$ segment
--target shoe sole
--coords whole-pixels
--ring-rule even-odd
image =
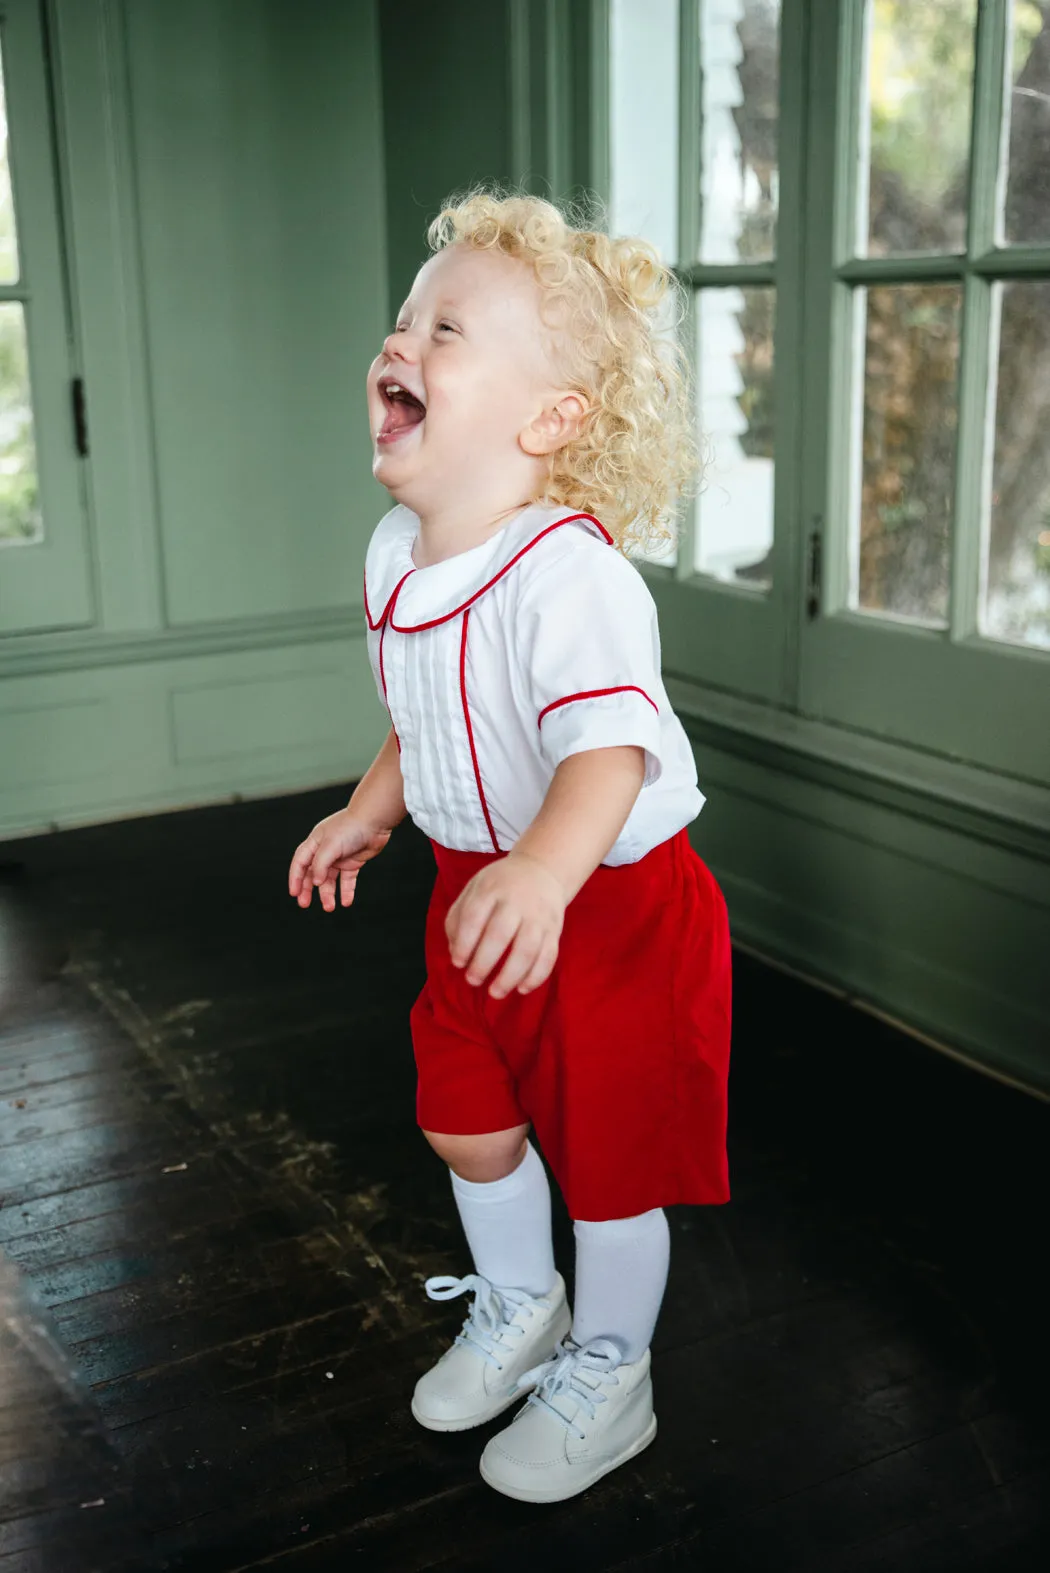
[[[589,1489],[608,1473],[634,1458],[650,1445],[656,1436],[657,1423],[655,1415],[646,1430],[632,1446],[614,1459],[608,1461],[595,1471],[591,1472],[583,1482],[574,1482],[570,1488],[562,1491],[540,1490],[531,1490],[514,1487],[494,1478],[487,1472],[483,1460],[480,1466],[481,1476],[489,1486],[502,1494],[521,1501],[536,1503],[552,1503],[569,1499]]]

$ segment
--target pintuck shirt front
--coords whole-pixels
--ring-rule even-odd
[[[645,783],[625,826],[603,863],[611,867],[635,862],[694,820],[703,805],[690,744],[662,686],[657,609],[641,575],[618,551],[597,519],[565,509],[530,506],[484,544],[426,568],[415,568],[411,550],[420,530],[417,515],[398,505],[379,522],[368,549],[364,578],[368,650],[379,693],[388,710],[399,745],[406,809],[418,827],[439,845],[454,850],[491,853],[510,850],[538,814],[558,764],[576,752],[632,744],[645,750]]]

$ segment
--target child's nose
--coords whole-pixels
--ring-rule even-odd
[[[411,330],[394,331],[385,338],[383,349],[385,355],[390,359],[400,359],[410,363],[418,360],[418,348]]]

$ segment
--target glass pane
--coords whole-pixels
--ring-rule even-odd
[[[866,160],[868,165],[867,216],[868,254],[879,255],[918,252],[960,252],[965,249],[968,170],[976,8],[976,0],[937,0],[934,4],[905,0],[869,0],[867,50]]]
[[[725,288],[700,291],[697,301],[697,395],[705,459],[703,486],[698,502],[694,567],[698,571],[727,581],[763,589],[770,587],[773,534],[774,429],[773,365],[775,294],[772,288]]]
[[[649,0],[642,6],[635,0],[613,0],[610,13],[610,184],[609,217],[611,233],[639,235],[650,241],[665,261],[675,262],[678,254],[678,144],[679,0]]]
[[[1050,3],[1046,0],[1013,0],[1011,11],[1012,32],[1009,158],[1003,235],[1008,243],[1036,243],[1050,240]]]
[[[859,514],[854,543],[854,607],[926,621],[945,622],[948,608],[957,415],[957,380],[962,289],[960,285],[912,285],[869,289],[867,293]]]
[[[1050,648],[1050,444],[1046,438],[1050,425],[1050,281],[1016,283],[1003,286],[995,414],[991,509],[986,547],[986,584],[980,629],[991,636]]]
[[[7,119],[2,56],[0,52],[0,283],[12,283],[18,281],[19,271],[14,206],[8,159]]]
[[[28,372],[24,310],[19,302],[0,302],[0,545],[38,541],[42,535],[38,493],[36,454]]]
[[[700,260],[712,263],[767,260],[774,256],[778,194],[778,123],[780,0],[700,0],[700,54],[702,77],[701,216]]]

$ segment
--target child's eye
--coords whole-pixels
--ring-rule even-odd
[[[437,331],[442,332],[440,331],[456,332],[457,330],[454,325],[446,321],[438,322]]]

